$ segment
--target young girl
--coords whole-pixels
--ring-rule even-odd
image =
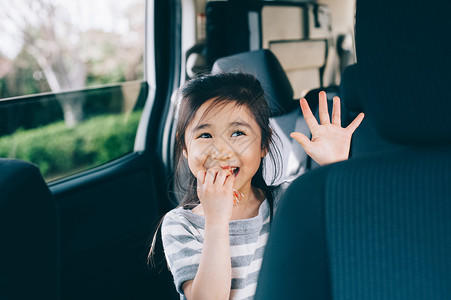
[[[188,188],[180,206],[166,214],[162,226],[162,236],[165,255],[181,299],[252,299],[254,295],[273,212],[277,206],[280,188],[269,187],[263,179],[262,159],[272,154],[272,131],[269,124],[270,112],[260,83],[251,75],[235,73],[201,76],[190,81],[182,88],[176,137],[176,164],[187,163],[191,172],[182,179],[178,171],[176,179]],[[300,133],[292,133],[292,137],[300,143],[311,157],[321,165],[347,159],[352,134],[364,117],[360,114],[346,129],[340,126],[339,98],[334,99],[332,119],[332,124],[328,115],[326,93],[320,92],[320,126],[303,98],[300,103],[303,114],[312,133],[312,141]]]

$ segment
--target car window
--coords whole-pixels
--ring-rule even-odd
[[[84,0],[67,1],[59,0],[16,0],[3,2],[0,14],[0,106],[0,157],[23,159],[38,165],[46,180],[49,181],[99,165],[133,151],[136,130],[148,91],[148,86],[144,79],[144,67],[143,63],[145,20],[145,0],[98,0],[94,1]]]

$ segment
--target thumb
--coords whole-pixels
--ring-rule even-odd
[[[353,134],[354,132],[358,127],[363,120],[365,116],[364,113],[360,113],[346,128],[346,130]]]
[[[307,148],[309,148],[311,144],[311,142],[309,138],[303,134],[298,132],[294,132],[289,135],[296,140],[304,149],[307,153]]]

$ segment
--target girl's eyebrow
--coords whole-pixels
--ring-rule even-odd
[[[251,127],[248,123],[236,121],[234,122],[229,123],[229,125],[235,127],[242,126],[246,127],[250,129]]]
[[[211,124],[201,124],[197,125],[196,127],[194,127],[192,131],[195,132],[199,130],[201,130],[208,127],[211,127]]]
[[[231,122],[229,123],[229,127],[237,127],[241,126],[246,127],[250,129],[251,127],[248,123],[237,121],[233,122]],[[196,132],[203,129],[211,127],[211,124],[205,123],[204,124],[200,124],[193,128],[192,132]]]

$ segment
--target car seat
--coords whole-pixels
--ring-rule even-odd
[[[60,265],[59,258],[59,230],[57,210],[54,200],[48,188],[37,167],[29,163],[17,160],[7,159],[0,159],[0,225],[1,251],[0,260],[0,299],[44,299],[48,300],[59,299]]]
[[[361,112],[365,112],[362,103],[365,97],[363,94],[361,83],[359,81],[358,64],[354,64],[346,67],[341,77],[341,82],[339,90],[339,94],[342,104],[342,124],[345,126],[349,125],[356,116]],[[387,151],[391,151],[397,148],[401,148],[405,146],[388,141],[380,136],[370,119],[371,115],[366,117],[365,121],[361,123],[354,133],[351,144],[350,157],[358,157]]]
[[[401,146],[394,149],[379,151],[313,170],[294,181],[282,198],[274,218],[261,270],[255,299],[451,299],[451,258],[451,126],[449,93],[451,61],[444,39],[448,33],[450,4],[447,0],[436,1],[433,5],[420,1],[383,1],[357,0],[356,23],[357,74],[362,93],[362,106],[367,119],[383,140]]]

